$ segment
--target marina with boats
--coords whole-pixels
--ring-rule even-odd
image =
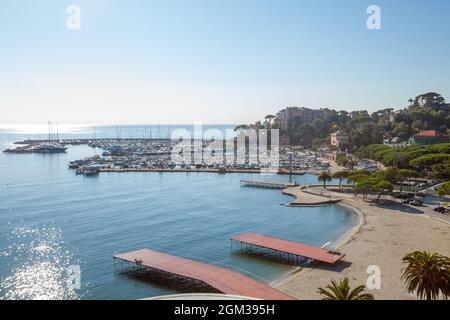
[[[246,159],[249,157],[248,150],[238,150],[237,146],[231,153],[224,148],[218,151],[223,153],[223,159],[235,159],[224,163],[215,163],[211,164],[207,161],[197,162],[191,150],[191,163],[173,158],[173,147],[179,142],[168,139],[63,139],[61,140],[25,140],[14,143],[17,147],[5,150],[6,153],[64,153],[72,145],[87,145],[93,148],[98,148],[102,150],[102,154],[72,161],[67,164],[69,168],[75,170],[76,174],[91,176],[97,175],[101,172],[187,172],[191,171],[221,173],[259,173],[268,166],[246,162],[240,164],[235,160],[239,152],[244,152]],[[321,158],[319,153],[311,151],[293,151],[287,148],[281,148],[279,156],[279,167],[276,173],[301,175],[307,172],[315,171],[319,172],[329,169],[329,163]],[[210,156],[206,151],[210,141],[201,141],[202,153],[202,160]],[[195,141],[192,141],[192,150],[195,150]]]
[[[183,152],[173,151],[179,141],[163,138],[159,139],[133,138],[118,139],[114,138],[102,138],[100,139],[74,139],[24,140],[13,143],[13,147],[6,149],[5,153],[17,154],[38,153],[44,154],[59,153],[65,153],[70,146],[86,145],[92,148],[101,150],[101,154],[74,160],[68,163],[68,167],[78,175],[95,176],[102,172],[191,172],[224,173],[260,173],[267,169],[271,169],[268,165],[264,165],[259,162],[250,162],[248,147],[244,150],[235,146],[234,150],[228,151],[225,147],[228,141],[222,140],[223,149],[210,150],[209,146],[213,140],[192,141],[190,148],[191,156],[186,157],[191,161],[179,156]],[[280,147],[278,163],[276,172],[271,171],[271,173],[298,175],[302,175],[306,173],[319,174],[324,171],[332,170],[329,160],[323,150],[316,150],[295,149],[288,147]],[[358,169],[373,170],[376,165],[360,161],[354,168]],[[245,162],[237,161],[239,155],[245,155]],[[201,154],[200,161],[194,150],[200,150]],[[215,156],[219,161],[207,161]]]
[[[241,163],[235,160],[239,152],[244,152],[247,161],[249,157],[248,150],[241,151],[236,148],[230,152],[224,149],[215,152],[222,152],[224,161],[213,163],[204,160],[211,156],[205,151],[209,141],[202,142],[202,161],[198,162],[191,150],[191,162],[177,159],[173,149],[176,142],[169,140],[154,140],[150,139],[132,140],[116,140],[103,139],[90,141],[87,143],[90,147],[102,149],[102,154],[70,162],[68,168],[75,169],[77,174],[97,172],[187,172],[191,171],[198,172],[225,173],[259,173],[269,166],[259,163],[255,164],[248,161]],[[320,155],[309,152],[300,152],[295,154],[284,148],[280,153],[279,169],[274,173],[303,175],[308,170],[322,171],[329,169],[329,164],[320,158]],[[196,147],[192,146],[192,151]]]

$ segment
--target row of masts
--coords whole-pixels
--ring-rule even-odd
[[[80,133],[83,135],[87,135],[91,139],[128,139],[170,139],[173,130],[181,128],[175,127],[171,128],[171,126],[152,125],[148,125],[133,127],[124,125],[126,126],[103,126],[101,127],[91,126],[91,134],[87,133]],[[59,127],[57,123],[55,124],[48,120],[48,141],[59,141],[60,138],[59,133]],[[193,134],[193,129],[188,126],[183,128]]]
[[[101,127],[100,128],[93,126],[92,129],[92,139],[102,138],[131,139],[171,139],[172,132],[174,128],[168,126],[164,129],[161,125],[157,125],[156,130],[154,125],[147,125],[135,127],[124,125],[126,126],[117,126],[113,127],[109,126]],[[189,127],[185,128],[189,131]]]
[[[50,121],[48,121],[48,140],[50,141],[54,140],[53,137],[54,137],[53,132],[53,123]],[[59,141],[59,133],[58,124],[56,124],[56,141]]]

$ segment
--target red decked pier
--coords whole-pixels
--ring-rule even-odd
[[[294,298],[271,287],[239,273],[228,269],[218,267],[204,263],[159,252],[147,249],[116,255],[113,258],[141,266],[172,274],[178,276],[203,282],[223,293],[265,300],[293,300]]]
[[[262,248],[272,250],[290,255],[314,260],[330,264],[334,264],[344,258],[345,255],[343,254],[326,249],[284,240],[276,238],[270,237],[255,233],[247,233],[231,238],[231,240],[239,243]]]

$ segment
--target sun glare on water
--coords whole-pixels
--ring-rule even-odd
[[[67,299],[77,299],[79,298],[75,290],[67,286],[67,270],[72,259],[70,252],[64,249],[64,243],[61,230],[54,228],[33,228],[23,227],[14,229],[9,240],[13,242],[1,255],[15,257],[13,265],[11,269],[10,275],[0,281],[0,299],[52,300]]]

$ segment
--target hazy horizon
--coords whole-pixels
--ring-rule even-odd
[[[46,124],[48,120],[63,124],[91,123],[97,125],[173,124],[202,122],[206,124],[234,124],[253,123],[288,106],[345,110],[367,110],[371,112],[384,108],[406,108],[409,99],[426,92],[435,91],[450,99],[450,43],[446,40],[446,31],[450,29],[450,2],[443,0],[411,2],[352,0],[338,2],[329,0],[282,1],[256,0],[241,1],[195,0],[187,2],[179,0],[161,1],[76,0],[67,2],[21,0],[0,2],[0,35],[4,49],[0,53],[0,124],[8,125],[27,124]],[[373,4],[381,8],[382,30],[367,30],[367,6]],[[68,30],[67,25],[67,6],[78,5],[81,11],[81,30]]]

